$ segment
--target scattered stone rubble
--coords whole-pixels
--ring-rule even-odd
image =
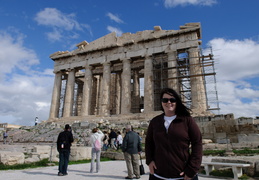
[[[121,123],[115,124],[110,122],[106,120],[102,120],[98,122],[58,122],[60,123],[52,122],[45,122],[41,123],[36,126],[24,126],[19,129],[14,129],[8,130],[8,137],[7,144],[0,146],[0,163],[7,165],[19,164],[36,162],[46,158],[53,162],[58,162],[58,154],[56,146],[56,141],[59,133],[63,131],[64,127],[67,123],[71,125],[74,138],[74,143],[72,144],[71,151],[70,160],[74,161],[86,159],[91,159],[91,154],[90,139],[91,131],[94,127],[98,127],[104,131],[105,130],[107,131],[112,128],[116,131],[120,131],[123,132],[125,127],[127,123]],[[148,123],[139,122],[131,123],[137,132],[144,136],[144,131],[142,130],[147,128]],[[103,152],[102,155],[114,159],[123,159],[122,153]],[[0,139],[3,139],[1,132]]]
[[[56,149],[56,140],[58,135],[67,123],[71,125],[75,141],[72,146],[70,159],[74,161],[91,158],[91,148],[89,143],[91,131],[91,128],[98,127],[104,131],[112,128],[123,133],[126,125],[131,124],[135,131],[139,132],[143,139],[145,138],[145,133],[148,126],[148,121],[138,120],[107,120],[102,119],[98,121],[96,119],[92,121],[60,121],[51,122],[47,121],[41,123],[36,126],[23,126],[18,129],[8,129],[8,144],[4,144],[0,146],[0,163],[10,165],[35,162],[47,158],[52,162],[58,162],[58,153]],[[212,117],[194,117],[201,130],[203,137],[203,149],[209,149],[228,150],[246,148],[254,149],[259,147],[259,126],[258,119],[248,118],[241,118],[235,119],[231,113],[226,115],[216,115]],[[236,162],[249,163],[253,164],[252,168],[244,168],[244,173],[251,176],[259,172],[259,156],[246,157],[232,156],[227,157],[211,157],[212,161]],[[107,151],[109,152],[102,152],[102,156],[108,157],[112,159],[123,159],[122,153]],[[0,134],[0,139],[3,139],[3,133]]]

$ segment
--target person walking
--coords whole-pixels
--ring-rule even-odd
[[[120,131],[118,131],[117,134],[117,141],[116,139],[117,145],[117,150],[119,150],[120,149],[123,142],[123,138]]]
[[[3,144],[6,144],[7,142],[8,135],[7,131],[4,131],[3,136]]]
[[[117,134],[116,133],[112,128],[109,134],[109,139],[112,141],[110,142],[111,148],[112,148],[116,150],[117,149],[115,145],[117,137]]]
[[[38,117],[36,117],[35,120],[35,127],[38,123]]]
[[[135,176],[135,178],[138,179],[140,178],[139,161],[139,155],[141,152],[142,151],[140,139],[137,133],[133,131],[131,125],[127,125],[126,130],[126,135],[124,136],[121,148],[124,153],[124,160],[125,158],[128,174],[128,176],[124,178],[127,179],[133,179],[134,174]]]
[[[96,171],[94,172],[98,173],[100,169],[100,159],[102,144],[104,143],[102,143],[104,136],[103,132],[99,129],[97,128],[93,128],[92,133],[90,140],[92,148],[91,153],[91,162],[90,173],[93,173],[94,171],[94,164],[96,159]]]
[[[70,127],[69,124],[66,124],[63,132],[59,133],[57,141],[57,149],[59,153],[59,169],[58,176],[63,176],[68,174],[67,171],[68,164],[69,160],[70,152],[71,143],[74,141],[72,132]]]
[[[161,108],[163,113],[153,118],[149,124],[145,141],[146,164],[149,166],[150,173],[149,180],[174,179],[194,180],[198,180],[198,176],[197,174],[201,164],[202,158],[202,136],[198,126],[190,114],[190,110],[184,105],[176,91],[170,88],[166,88],[161,91],[160,97],[161,101]]]
[[[107,151],[109,142],[107,141],[109,141],[109,137],[107,131],[102,132],[104,133],[104,136],[102,142],[103,140],[103,150],[106,151]]]

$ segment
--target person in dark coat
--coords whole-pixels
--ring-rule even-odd
[[[146,164],[149,166],[150,174],[149,180],[173,179],[180,178],[186,180],[197,180],[198,178],[197,174],[201,164],[202,158],[202,136],[198,126],[190,114],[190,110],[183,104],[178,94],[172,89],[166,88],[161,91],[160,100],[161,98],[161,107],[164,113],[161,114],[153,118],[150,122],[147,132],[145,142]]]
[[[57,149],[59,153],[59,169],[58,176],[63,176],[68,174],[67,171],[68,164],[69,160],[70,152],[71,143],[74,141],[72,131],[70,126],[68,125],[70,124],[66,124],[63,132],[59,133],[57,141]]]
[[[124,138],[123,137],[122,147],[121,145],[122,150],[124,153],[124,160],[125,158],[128,174],[128,176],[124,178],[127,179],[133,179],[133,178],[134,173],[136,177],[134,178],[138,179],[140,178],[139,159],[139,155],[141,152],[142,151],[141,144],[139,136],[136,132],[132,131],[132,129],[131,125],[128,125],[126,128],[126,134]]]
[[[110,143],[111,147],[112,148],[116,150],[117,149],[115,145],[116,145],[115,142],[116,144],[117,134],[116,133],[112,128],[109,134]]]

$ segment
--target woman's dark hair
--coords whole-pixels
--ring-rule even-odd
[[[95,133],[99,130],[97,128],[93,128],[92,131],[92,133]]]
[[[164,94],[167,94],[174,97],[176,100],[176,115],[181,116],[190,116],[190,112],[191,110],[185,106],[182,102],[181,98],[180,97],[175,90],[174,90],[170,88],[165,88],[161,90],[160,99],[161,101],[162,99]],[[164,110],[162,106],[162,102],[161,104],[161,109],[164,113]]]

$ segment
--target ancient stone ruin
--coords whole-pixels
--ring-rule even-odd
[[[113,119],[127,115],[127,119],[144,119],[148,120],[156,113],[160,111],[160,92],[163,87],[172,87],[180,94],[184,103],[193,111],[194,115],[209,115],[211,110],[218,109],[217,97],[216,89],[210,87],[210,91],[206,91],[207,86],[208,76],[215,80],[214,63],[213,55],[209,54],[205,56],[200,49],[201,39],[201,28],[200,23],[187,23],[178,30],[162,30],[160,26],[155,26],[153,30],[147,30],[135,33],[136,34],[125,33],[118,37],[115,32],[109,34],[89,43],[85,41],[78,44],[76,50],[57,52],[49,56],[55,62],[54,67],[55,79],[52,97],[49,121],[62,120],[77,120],[79,121],[104,117],[113,117]],[[214,96],[214,101],[209,101],[212,96]],[[207,92],[213,92],[212,95]]]
[[[164,30],[156,25],[153,30],[145,30],[134,34],[126,33],[119,37],[114,32],[89,43],[85,41],[78,44],[76,50],[70,51],[59,51],[49,56],[54,62],[54,69],[55,77],[49,119],[33,127],[9,128],[6,123],[0,130],[9,130],[8,144],[13,146],[3,145],[0,149],[0,163],[7,164],[27,163],[37,161],[49,157],[51,161],[57,161],[58,154],[56,150],[55,143],[59,132],[61,132],[65,124],[69,123],[72,127],[75,140],[72,147],[71,160],[77,160],[90,158],[89,138],[93,127],[99,127],[106,130],[113,128],[122,131],[126,124],[131,124],[144,138],[146,129],[151,118],[160,113],[160,92],[163,87],[173,87],[181,96],[182,100],[193,112],[193,116],[200,128],[203,137],[204,149],[238,149],[246,147],[255,148],[259,147],[259,118],[234,118],[233,114],[217,115],[211,112],[219,110],[214,67],[214,60],[211,52],[204,56],[200,48],[201,42],[201,23],[187,23],[178,30]],[[259,158],[245,159],[253,164],[254,172],[258,172]],[[242,161],[236,158],[232,161]],[[123,158],[119,154],[117,158]]]

